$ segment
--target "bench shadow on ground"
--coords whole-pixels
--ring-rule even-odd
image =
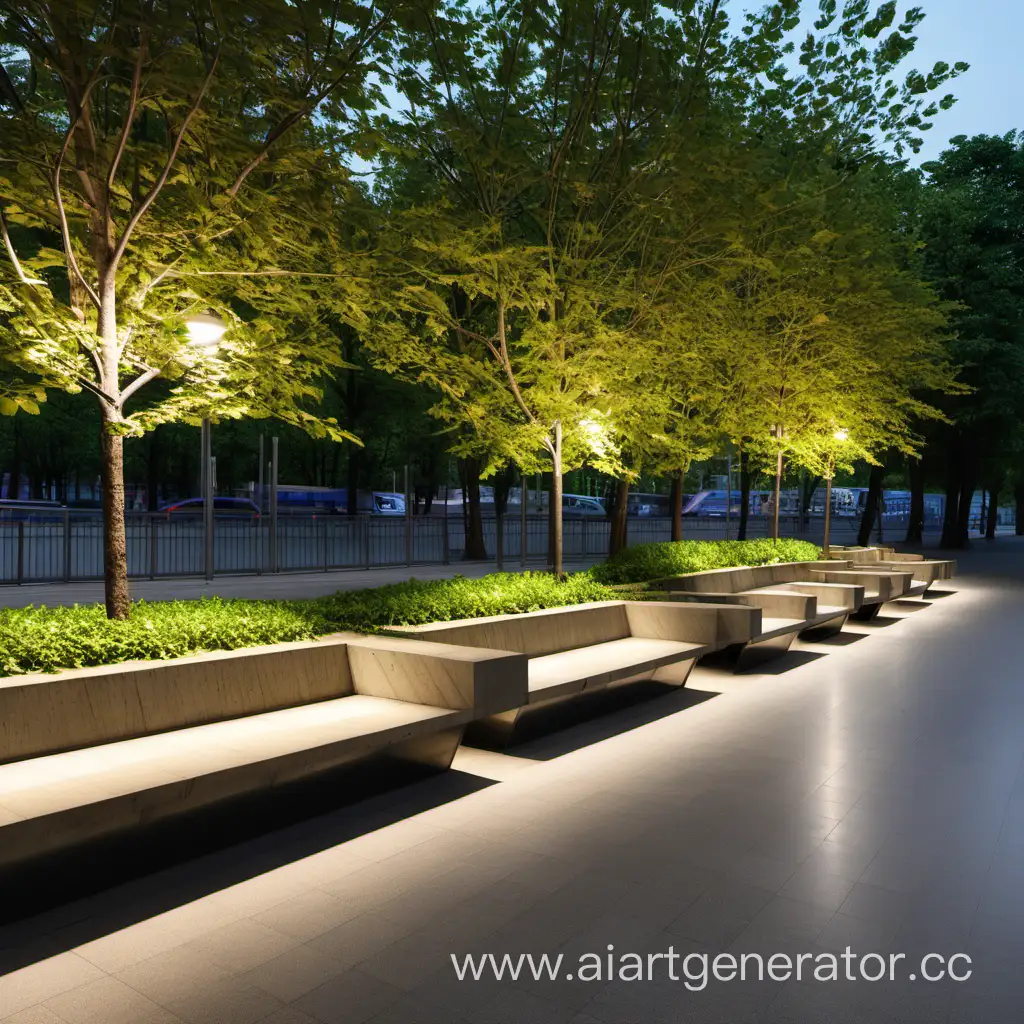
[[[223,811],[175,819],[171,826],[100,843],[59,858],[52,858],[18,875],[0,874],[0,976],[11,972],[299,860],[494,785],[492,780],[451,769],[416,779],[408,775],[400,787],[374,793],[366,798],[339,806],[336,788],[332,797],[327,787],[313,786],[301,802],[290,798],[288,811],[264,801],[252,803],[239,817],[234,804],[230,815]],[[268,821],[280,826],[268,833]]]
[[[781,675],[828,656],[826,652],[794,648],[779,656],[752,666],[736,673],[742,677],[764,675]]]
[[[819,639],[812,639],[804,640],[799,637],[797,642],[801,644],[813,645],[813,647],[844,647],[852,645],[866,638],[870,634],[858,632],[851,632],[845,630],[837,634]]]
[[[643,686],[595,692],[582,709],[577,701],[554,707],[547,713],[534,713],[522,740],[503,752],[509,756],[541,761],[547,761],[689,709],[719,695],[720,691],[708,688],[706,677],[698,688],[691,685],[660,692],[644,690]]]
[[[886,628],[899,623],[903,620],[904,616],[900,615],[892,615],[878,614],[872,619],[865,621],[856,621],[857,626],[870,632],[876,629]]]

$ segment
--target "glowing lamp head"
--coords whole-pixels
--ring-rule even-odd
[[[209,350],[216,349],[228,328],[227,324],[217,316],[210,314],[192,314],[185,321],[190,343],[198,348]]]
[[[839,442],[844,442],[848,440],[849,435],[847,429],[838,429],[833,434],[833,439]]]

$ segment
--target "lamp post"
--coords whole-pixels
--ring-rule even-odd
[[[201,483],[204,535],[204,572],[207,580],[212,579],[214,564],[214,520],[213,511],[214,467],[210,418],[206,415],[202,422],[201,445]],[[211,356],[215,354],[228,325],[216,315],[199,313],[190,315],[185,321],[190,343],[205,356]]]
[[[826,495],[824,515],[823,559],[828,560],[830,556],[830,537],[832,481],[835,470],[835,450],[831,449],[829,455],[828,473],[826,477]],[[848,431],[844,429],[836,429],[832,436],[834,441],[841,444],[848,440]]]

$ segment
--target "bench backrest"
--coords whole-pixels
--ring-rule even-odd
[[[475,718],[521,706],[527,700],[527,659],[519,654],[388,637],[336,634],[319,640],[217,652],[159,662],[143,661],[64,672],[0,679],[0,763],[360,694],[472,713]]]
[[[717,569],[685,574],[657,581],[657,586],[672,590],[679,590],[694,593],[735,593],[755,587],[755,569],[751,567],[737,567],[735,568]]]
[[[547,609],[535,612],[493,616],[402,628],[402,632],[436,642],[522,653],[534,657],[593,645],[599,643],[629,637],[631,632],[624,602],[598,602],[564,608]]]
[[[354,692],[345,641],[326,639],[319,642],[295,643],[217,652],[159,662],[133,662],[68,671],[56,675],[38,674],[0,678],[0,762],[216,721],[349,695]]]
[[[811,572],[824,568],[835,568],[844,563],[814,561],[809,562],[803,562],[783,563],[762,567],[767,570],[770,578],[768,585],[772,583],[786,583],[809,582],[815,580]]]

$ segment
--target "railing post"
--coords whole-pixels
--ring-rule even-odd
[[[528,520],[527,497],[528,491],[527,482],[527,478],[524,473],[521,477],[520,537],[521,551],[520,564],[524,569],[527,564],[528,532]]]
[[[504,515],[500,512],[496,512],[496,562],[498,570],[502,572],[504,565]]]
[[[270,570],[273,574],[278,572],[278,539],[277,535],[278,519],[278,489],[279,451],[278,438],[273,436],[272,441],[270,496],[270,535],[269,539],[270,557]]]
[[[327,521],[325,517],[321,516],[318,521],[321,523],[323,562],[323,571],[326,572],[329,570],[328,543],[327,528]]]
[[[371,517],[368,515],[356,520],[363,524],[361,531],[363,538],[363,562],[366,569],[371,568],[370,537]]]
[[[413,530],[410,485],[409,465],[405,463],[404,470],[405,518],[405,534],[406,566],[411,565],[413,560]]]
[[[204,574],[207,581],[213,578],[214,547],[213,533],[214,527],[214,492],[211,425],[210,417],[204,417],[202,424],[201,444],[202,454],[202,479],[204,554]]]
[[[446,479],[445,486],[445,504],[443,520],[443,535],[442,544],[443,564],[447,566],[450,562],[450,548],[449,525],[448,511],[449,491],[449,485]]]
[[[157,516],[150,513],[149,520],[149,532],[150,546],[149,557],[149,575],[150,579],[155,579],[157,574],[158,544],[157,535]]]
[[[24,522],[19,520],[18,525],[17,567],[16,578],[19,584],[23,581],[24,573]]]
[[[71,554],[70,517],[70,510],[65,508],[63,514],[63,578],[64,582],[70,582]]]

